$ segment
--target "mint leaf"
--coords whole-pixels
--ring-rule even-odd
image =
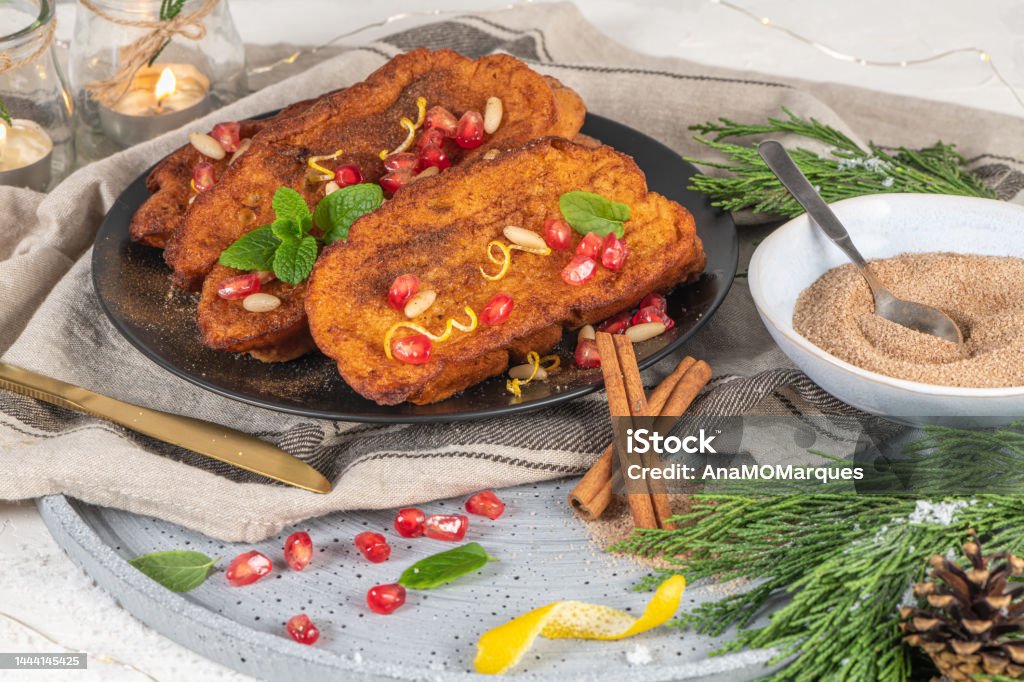
[[[221,253],[219,260],[220,264],[240,270],[270,270],[273,264],[275,252],[281,243],[280,239],[274,234],[271,226],[267,225],[259,228],[242,236]]]
[[[277,250],[273,260],[273,271],[278,279],[289,284],[295,285],[300,283],[310,275],[317,257],[318,246],[315,238],[307,235],[299,239],[290,239],[283,241]]]
[[[473,542],[422,559],[404,571],[398,581],[403,586],[410,589],[430,589],[449,582],[461,576],[478,570],[494,559],[490,557],[479,543]]]
[[[624,203],[612,201],[600,195],[584,191],[573,191],[562,194],[559,199],[560,210],[566,221],[580,234],[595,233],[601,236],[614,232],[620,239],[624,234],[623,223],[631,217],[630,207]]]
[[[297,240],[306,234],[302,231],[301,225],[290,219],[286,218],[277,218],[271,225],[272,232],[280,241]]]
[[[330,244],[339,240],[347,240],[350,227],[358,218],[379,208],[383,201],[383,191],[378,184],[364,183],[346,187],[327,195],[317,204],[313,216],[314,223],[324,232],[324,242]]]
[[[140,556],[128,561],[131,565],[169,590],[176,592],[186,592],[199,586],[205,581],[217,559],[211,559],[202,553],[193,551],[161,551]]]
[[[305,200],[299,192],[288,187],[280,187],[276,191],[272,200],[272,207],[278,220],[290,220],[301,227],[310,216],[310,212]]]

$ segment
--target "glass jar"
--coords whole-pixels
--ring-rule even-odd
[[[0,185],[9,185],[47,191],[69,173],[75,161],[73,106],[67,85],[56,59],[54,39],[55,19],[52,6],[48,0],[7,0],[0,4],[0,99],[5,109],[0,109]]]
[[[79,0],[68,62],[70,80],[80,120],[80,144],[93,159],[172,130],[244,95],[247,91],[244,47],[233,22],[227,0],[125,0]],[[167,8],[181,5],[177,14],[169,17]]]

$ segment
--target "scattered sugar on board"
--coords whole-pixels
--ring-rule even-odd
[[[641,644],[635,644],[632,649],[628,650],[626,653],[626,660],[630,665],[639,666],[646,665],[652,662],[653,658],[649,648]]]
[[[874,302],[865,280],[852,264],[832,269],[799,295],[793,318],[794,329],[822,349],[858,367],[897,378],[938,385],[986,388],[1024,386],[1024,267],[1024,258],[937,253],[909,254],[870,262],[871,269],[898,297],[939,308],[955,320],[965,335],[963,353],[953,343],[900,326],[874,315]]]

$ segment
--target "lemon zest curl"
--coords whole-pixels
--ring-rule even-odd
[[[475,330],[478,325],[478,317],[471,307],[467,306],[463,309],[470,320],[469,324],[460,323],[453,318],[449,318],[446,323],[444,332],[440,334],[434,334],[421,325],[411,322],[404,321],[396,323],[388,330],[384,338],[385,355],[390,360],[394,359],[391,349],[391,343],[395,333],[399,330],[405,328],[427,336],[431,341],[442,342],[450,338],[454,328],[467,333]]]
[[[548,355],[541,358],[536,351],[532,351],[527,354],[527,362],[533,365],[533,369],[529,377],[524,380],[516,379],[509,379],[506,383],[506,390],[511,393],[517,398],[522,396],[521,387],[533,381],[541,368],[547,371],[551,371],[560,367],[560,358],[556,355]]]
[[[410,148],[415,138],[416,133],[422,126],[425,120],[427,99],[423,97],[418,97],[416,102],[418,111],[417,118],[415,122],[406,117],[402,117],[399,123],[407,132],[407,137],[393,151],[383,150],[378,155],[381,160],[385,160],[388,156],[404,152]]]
[[[334,172],[319,164],[319,161],[334,160],[343,154],[343,149],[339,149],[332,154],[311,156],[307,159],[307,163],[310,168],[320,173],[324,176],[334,177]]]
[[[484,268],[480,267],[481,275],[489,281],[497,281],[503,279],[507,274],[511,264],[511,251],[516,250],[537,255],[549,256],[552,250],[548,247],[541,249],[522,246],[517,244],[505,244],[502,242],[495,240],[487,243],[487,256],[490,261],[501,266],[498,272],[493,275],[488,274]],[[502,258],[497,257],[494,252],[495,247],[502,253]]]

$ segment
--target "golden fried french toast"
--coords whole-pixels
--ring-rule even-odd
[[[441,106],[451,112],[484,111],[489,98],[499,97],[504,107],[500,126],[475,149],[446,148],[452,164],[479,156],[493,148],[504,149],[515,147],[528,140],[547,135],[574,136],[582,126],[585,110],[579,97],[542,76],[512,56],[494,55],[472,60],[448,50],[431,51],[420,49],[395,57],[362,82],[319,99],[303,113],[274,121],[255,136],[247,152],[225,171],[212,188],[198,195],[180,228],[168,242],[165,257],[179,286],[195,290],[213,267],[222,251],[245,233],[272,221],[271,197],[280,186],[290,187],[300,192],[312,208],[324,195],[325,182],[309,178],[309,158],[341,152],[331,164],[356,164],[366,182],[377,182],[385,172],[379,152],[397,148],[409,134],[400,123],[402,118],[416,119],[419,98],[425,98],[427,107]]]
[[[403,190],[376,212],[364,216],[352,226],[348,242],[332,245],[320,256],[308,285],[306,309],[314,341],[325,354],[336,360],[341,376],[358,394],[382,404],[436,402],[507,369],[511,355],[530,350],[545,351],[556,343],[563,327],[574,328],[631,308],[650,292],[667,290],[701,272],[706,261],[692,216],[682,206],[648,190],[644,175],[632,159],[606,146],[588,147],[561,139],[538,139],[492,160],[480,159]],[[571,248],[548,253],[513,250],[506,276],[490,282],[500,268],[488,256],[491,241],[509,244],[503,230],[512,225],[543,234],[546,218],[559,216],[561,195],[583,190],[629,206],[630,216],[623,226],[628,255],[618,270],[598,266],[588,280],[575,286],[563,279],[563,271],[574,259],[580,235],[573,233]],[[387,304],[392,286],[401,275],[416,275],[423,288],[437,292],[435,303],[412,319]],[[421,333],[395,324],[409,322],[443,340],[434,340],[423,365],[388,358],[385,338],[391,333],[393,344]],[[499,322],[487,324],[489,304],[500,293],[513,299],[511,313]],[[471,332],[454,328],[447,338],[442,337],[448,320],[471,328],[474,315],[480,321]],[[404,355],[422,363],[423,353]]]

